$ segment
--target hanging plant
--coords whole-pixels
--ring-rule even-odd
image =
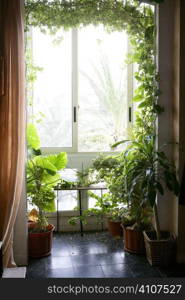
[[[134,63],[138,65],[138,69],[134,75],[137,81],[138,85],[135,91],[133,101],[137,101],[139,110],[137,112],[133,131],[135,139],[143,139],[143,136],[150,136],[154,134],[155,130],[155,124],[157,115],[163,111],[163,108],[158,105],[158,97],[160,93],[158,86],[159,76],[156,69],[155,58],[156,51],[155,46],[155,31],[154,13],[150,5],[140,5],[146,1],[133,0],[122,1],[118,0],[56,0],[51,1],[47,0],[38,1],[34,0],[26,0],[25,7],[26,30],[31,26],[38,26],[44,32],[48,31],[53,34],[57,32],[61,27],[67,30],[71,28],[77,28],[82,26],[103,24],[108,31],[126,31],[128,35],[130,43],[132,47],[132,51],[128,56],[128,63]],[[158,3],[162,2],[161,0],[155,1],[147,1],[149,3]]]

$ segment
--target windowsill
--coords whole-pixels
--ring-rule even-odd
[[[77,156],[97,156],[101,154],[106,155],[116,155],[123,151],[124,150],[114,151],[116,152],[112,151],[108,151],[104,152],[106,151],[89,152],[73,152],[64,148],[48,148],[50,147],[46,148],[45,147],[41,148],[42,155],[43,154],[45,154],[56,153],[56,154],[61,152],[65,152],[69,155],[74,156],[72,155]]]

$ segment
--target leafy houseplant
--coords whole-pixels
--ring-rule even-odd
[[[93,162],[89,169],[89,174],[92,178],[91,182],[96,183],[103,182],[109,191],[101,196],[101,197],[92,192],[88,192],[89,196],[90,196],[96,200],[94,208],[88,209],[83,212],[83,216],[71,218],[69,221],[70,224],[76,224],[76,221],[80,219],[82,222],[87,223],[88,218],[93,215],[97,218],[98,223],[104,224],[102,223],[106,220],[110,234],[116,237],[119,237],[123,235],[123,231],[121,227],[121,222],[123,215],[125,211],[126,204],[124,199],[123,186],[120,181],[118,175],[121,161],[119,159],[119,155],[108,156],[100,155]],[[121,170],[119,175],[122,175]]]
[[[125,209],[118,206],[118,203],[114,202],[111,195],[109,192],[102,195],[103,196],[98,196],[98,195],[90,191],[89,190],[88,195],[96,200],[94,208],[90,208],[83,211],[83,215],[81,216],[73,217],[69,219],[69,224],[74,225],[76,225],[77,221],[80,220],[85,224],[87,224],[88,220],[89,217],[94,216],[97,218],[97,223],[102,224],[106,221],[107,221],[108,229],[110,234],[115,237],[120,237],[123,235],[123,231],[121,227],[121,224],[122,216],[124,213]]]
[[[121,227],[121,222],[126,209],[125,207],[120,205],[119,201],[115,201],[114,197],[113,196],[110,192],[103,194],[102,197],[99,196],[94,193],[90,192],[89,191],[89,195],[93,198],[96,199],[95,207],[96,208],[88,210],[92,213],[92,212],[98,217],[100,217],[100,223],[102,220],[102,215],[107,222],[107,227],[110,234],[114,237],[122,237],[123,233],[123,231]]]
[[[144,254],[145,252],[145,248],[143,234],[143,230],[149,228],[150,228],[151,212],[148,206],[142,205],[141,206],[140,200],[132,199],[132,204],[128,207],[127,214],[125,214],[123,220],[122,218],[122,222],[124,237],[124,250],[135,254]]]
[[[112,216],[118,211],[118,207],[122,207],[122,213],[119,217],[119,221],[123,224],[124,238],[124,246],[125,250],[132,253],[136,253],[140,254],[145,252],[144,241],[143,237],[142,230],[148,228],[150,221],[150,217],[151,213],[149,207],[145,204],[141,205],[140,193],[139,188],[135,186],[132,190],[128,190],[131,186],[128,175],[132,168],[132,163],[134,158],[136,158],[135,153],[130,153],[124,151],[118,155],[114,156],[100,157],[94,161],[93,166],[98,172],[98,177],[106,182],[108,188],[111,195],[112,201],[115,205],[115,208],[110,211]]]
[[[135,191],[140,193],[141,197],[140,205],[150,206],[153,211],[155,232],[145,232],[144,235],[148,261],[152,264],[169,264],[169,260],[167,260],[167,251],[172,250],[168,256],[171,259],[174,255],[174,240],[168,232],[167,240],[160,228],[157,206],[157,193],[164,195],[164,187],[165,187],[177,196],[179,192],[179,184],[177,179],[175,166],[171,163],[166,155],[163,151],[157,150],[154,147],[155,143],[153,138],[149,138],[141,141],[132,141],[125,154],[126,156],[131,155],[134,157],[130,162],[129,170],[127,174],[127,181],[128,183],[130,196],[134,196]],[[149,255],[155,252],[153,258]],[[152,251],[150,246],[155,244]],[[155,240],[155,242],[150,241],[150,238]],[[154,250],[155,247],[156,253]],[[165,256],[165,260],[163,260]]]
[[[28,161],[27,166],[27,193],[30,204],[37,206],[39,214],[38,215],[38,219],[37,226],[39,230],[44,230],[45,226],[47,225],[47,221],[44,212],[51,212],[55,210],[55,206],[54,202],[55,198],[55,194],[53,189],[59,181],[61,179],[58,171],[62,169],[66,166],[67,160],[66,153],[59,153],[61,154],[55,155],[41,156],[43,155],[36,156]]]
[[[122,220],[124,236],[124,249],[130,253],[139,254],[144,254],[145,252],[144,240],[142,231],[150,226],[151,216],[151,211],[146,203],[142,203],[142,198],[140,192],[140,188],[137,184],[132,188],[131,182],[134,177],[131,176],[133,159],[136,158],[135,154],[133,158],[132,153],[126,153],[126,151],[123,155],[124,169],[123,175],[124,173],[123,181],[125,188],[124,193],[125,191],[125,196],[127,200],[127,206],[128,204],[127,213]]]
[[[37,221],[33,223],[29,224],[29,252],[30,256],[35,257],[39,257],[44,256],[50,254],[52,241],[52,233],[54,229],[54,225],[48,224],[45,213],[55,211],[55,198],[54,187],[61,179],[60,174],[57,172],[62,169],[66,166],[67,161],[67,157],[66,153],[61,152],[60,154],[54,155],[42,156],[39,149],[40,143],[38,135],[33,125],[32,124],[28,126],[27,135],[28,145],[30,152],[30,158],[27,163],[27,194],[28,200],[30,204],[37,207],[38,213]],[[33,153],[40,154],[35,156]],[[45,248],[45,244],[47,247]]]
[[[122,226],[122,221],[126,208],[124,207],[120,208],[111,209],[107,214],[107,225],[109,233],[114,237],[118,237],[119,238],[123,236],[123,230],[121,224]]]
[[[103,181],[107,187],[109,192],[107,194],[109,198],[106,202],[108,205],[104,207],[104,213],[106,217],[109,232],[114,236],[122,237],[123,233],[121,226],[122,219],[126,211],[127,204],[125,194],[125,188],[122,183],[123,169],[122,161],[122,157],[118,154],[119,155],[113,155],[105,156],[101,155],[94,160],[92,165],[92,169],[96,172],[97,181]],[[94,196],[97,200],[96,206],[97,205],[101,206],[101,200],[95,194]],[[105,194],[104,198],[107,195]]]

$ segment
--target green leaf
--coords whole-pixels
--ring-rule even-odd
[[[154,189],[150,189],[148,193],[148,199],[151,206],[152,208],[154,206],[156,198],[156,191]]]
[[[159,114],[162,114],[160,113],[164,112],[164,107],[162,107],[159,105],[154,105],[154,112],[155,112]]]
[[[141,95],[137,95],[133,97],[133,101],[136,102],[140,102],[143,98],[143,96]]]
[[[51,187],[58,185],[56,184],[60,182],[61,178],[60,174],[51,175],[48,173],[47,173],[43,175],[43,182]]]
[[[47,157],[41,156],[36,156],[32,161],[35,166],[40,167],[43,169],[46,169],[47,171],[51,171],[53,175],[54,174],[57,172],[57,168],[49,161]]]
[[[67,161],[67,154],[64,152],[62,152],[57,155],[51,155],[47,156],[47,160],[54,166],[55,166],[55,167],[58,171],[66,167]]]
[[[159,183],[161,182],[156,182],[156,187],[160,194],[163,195],[164,195],[164,190],[161,184]]]
[[[34,124],[30,123],[27,126],[27,141],[28,147],[29,147],[35,150],[39,150],[40,148],[40,139],[36,128]]]
[[[141,102],[138,106],[138,108],[141,108],[149,106],[148,102],[146,101]]]
[[[124,140],[120,141],[115,143],[116,144],[111,145],[112,148],[115,148],[120,145],[127,142],[130,142],[130,140]]]
[[[44,210],[47,212],[55,212],[56,210],[55,203],[55,199],[53,199],[49,202],[50,201],[46,202],[45,202],[44,206]]]

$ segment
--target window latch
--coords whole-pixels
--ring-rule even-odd
[[[132,122],[132,107],[129,107],[129,122]]]
[[[75,124],[77,120],[76,111],[76,106],[74,106],[74,111],[73,114],[74,112],[73,119],[74,117],[74,122]]]

